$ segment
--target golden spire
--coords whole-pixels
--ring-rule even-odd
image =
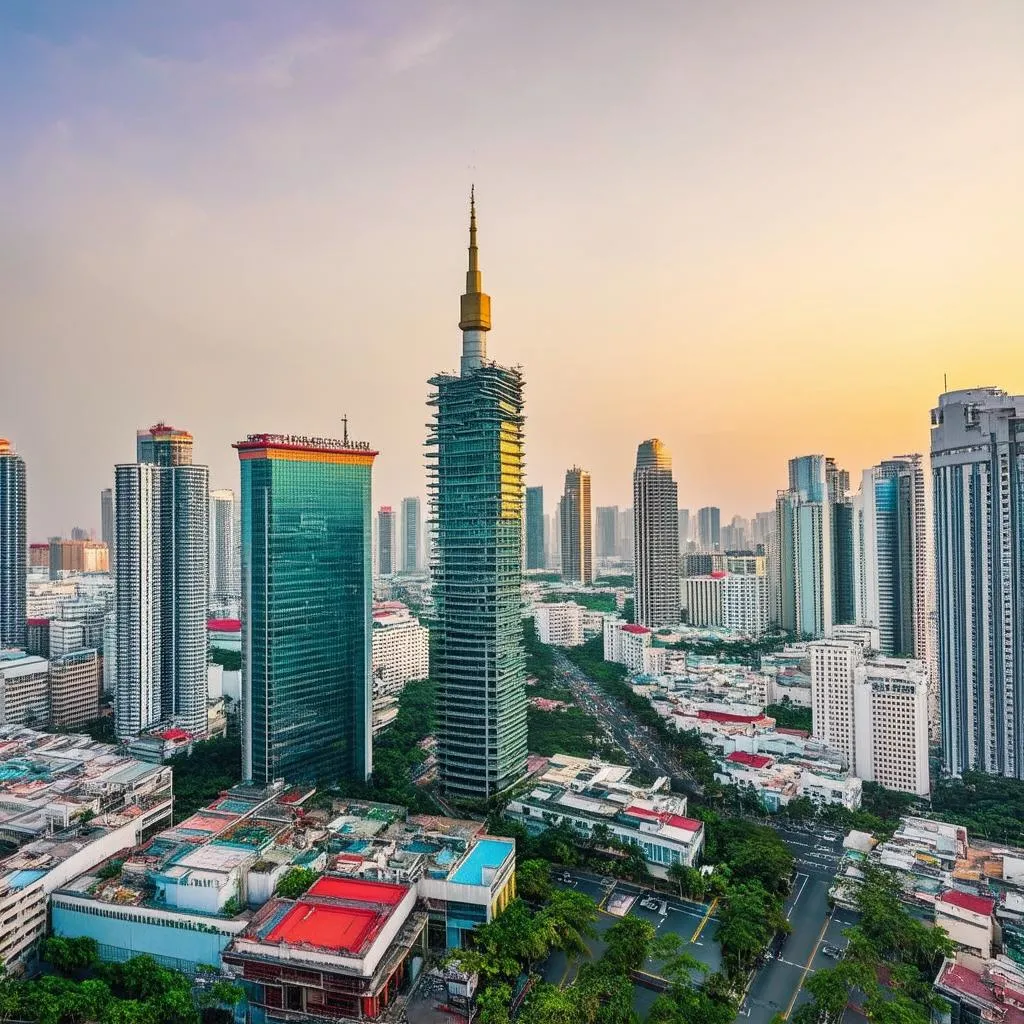
[[[466,292],[461,297],[461,315],[459,324],[460,330],[490,330],[491,325],[490,304],[490,297],[482,291],[481,273],[479,269],[475,204],[475,190],[471,185],[470,204],[470,237],[468,269],[466,276]]]

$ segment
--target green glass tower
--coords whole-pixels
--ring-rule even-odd
[[[236,443],[241,465],[243,775],[255,782],[366,779],[371,772],[371,471],[375,454],[364,442],[261,434]]]
[[[431,526],[435,537],[432,565],[435,618],[431,630],[431,676],[438,685],[438,763],[440,784],[450,797],[466,800],[485,799],[510,787],[524,775],[527,750],[524,654],[521,609],[524,479],[523,440],[523,379],[519,369],[500,366],[486,359],[486,333],[490,328],[490,297],[482,292],[476,240],[475,204],[471,193],[469,267],[459,326],[463,333],[461,372],[432,377],[434,419],[429,437]]]

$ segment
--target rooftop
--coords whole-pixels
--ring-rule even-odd
[[[992,898],[969,894],[958,890],[948,890],[938,895],[938,901],[949,904],[982,916],[991,917],[994,911],[996,901]]]
[[[471,849],[468,855],[456,869],[451,878],[454,883],[478,886],[489,884],[494,873],[511,857],[515,855],[515,844],[513,840],[489,838],[481,838]]]

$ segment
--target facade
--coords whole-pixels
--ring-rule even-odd
[[[114,535],[114,516],[113,493],[112,488],[104,488],[100,494],[101,520],[101,540],[112,554]]]
[[[119,738],[134,737],[158,724],[171,721],[198,737],[207,734],[206,620],[209,591],[209,492],[207,467],[191,465],[192,439],[188,433],[159,424],[137,434],[137,450],[150,461],[115,466],[115,585],[117,682],[115,689],[115,724]]]
[[[702,627],[721,627],[723,623],[723,597],[727,573],[720,571],[705,575],[689,576],[684,579],[686,605],[690,624]]]
[[[679,545],[680,555],[688,552],[689,546],[691,525],[690,520],[690,510],[685,508],[679,508],[678,513]]]
[[[584,609],[573,601],[555,603],[543,602],[537,603],[532,611],[540,641],[545,644],[564,647],[578,646],[584,644],[584,634],[583,625]]]
[[[603,638],[603,660],[625,665],[631,673],[659,674],[664,669],[665,653],[663,649],[652,648],[652,631],[646,627],[626,622],[618,618],[609,616],[604,619]]]
[[[10,441],[0,437],[0,647],[24,648],[26,640],[27,598],[27,562],[28,552],[26,498],[26,476],[24,460],[16,454]]]
[[[652,628],[677,624],[680,620],[679,546],[678,533],[678,490],[672,475],[671,455],[659,439],[649,439],[638,446],[633,482],[634,507],[631,525],[634,542],[635,613],[637,623]]]
[[[879,629],[881,652],[890,655],[930,661],[928,614],[929,573],[928,568],[924,472],[921,456],[916,454],[887,460],[864,472],[861,488],[854,505],[855,567],[857,604],[855,621]]]
[[[703,552],[716,552],[721,550],[721,514],[719,508],[708,506],[699,509],[697,515],[698,545]]]
[[[393,722],[398,712],[398,699],[407,682],[424,679],[429,676],[429,630],[412,615],[407,607],[398,602],[385,602],[374,606],[372,615],[371,668],[373,680],[373,736],[377,735]]]
[[[619,510],[617,506],[597,507],[596,512],[596,557],[605,559],[618,557]]]
[[[547,566],[545,552],[545,520],[543,490],[542,486],[526,487],[526,570],[544,570]]]
[[[79,727],[99,717],[99,699],[101,682],[99,657],[96,651],[91,649],[82,649],[61,655],[51,657],[49,667],[49,719],[51,728],[61,730]]]
[[[829,639],[810,644],[813,736],[842,753],[853,773],[864,781],[875,781],[889,789],[926,796],[930,790],[928,763],[928,678],[926,665],[921,661],[866,655],[864,645],[854,640]]]
[[[1024,603],[1021,596],[1024,553],[1024,396],[1013,396],[992,387],[944,393],[932,413],[931,448],[933,499],[941,738],[945,771],[957,776],[971,768],[1024,779]]]
[[[722,624],[726,629],[756,637],[762,636],[768,631],[770,619],[769,596],[769,580],[763,569],[764,559],[760,559],[762,566],[761,573],[738,573],[730,570],[724,577],[722,595]]]
[[[377,539],[378,543],[377,560],[377,570],[379,576],[391,576],[396,570],[396,535],[394,511],[391,506],[380,506],[377,515]]]
[[[619,840],[640,845],[651,873],[664,878],[672,864],[696,865],[704,841],[703,822],[686,816],[687,804],[685,796],[670,794],[668,778],[660,778],[649,788],[629,783],[632,768],[558,754],[551,758],[547,769],[531,789],[510,801],[504,812],[505,817],[522,825],[534,835],[553,825],[567,824],[582,836],[595,838],[600,845],[600,828]]]
[[[110,571],[109,552],[105,543],[82,539],[66,539],[55,537],[49,541],[48,561],[50,578],[55,580],[71,573],[106,573]]]
[[[238,600],[241,592],[240,571],[240,511],[236,493],[229,488],[210,491],[211,531],[211,549],[210,576],[211,594],[223,601]]]
[[[423,528],[421,510],[421,503],[419,497],[407,497],[402,499],[401,507],[402,529],[402,561],[401,566],[403,572],[417,572],[422,566],[421,545]]]
[[[631,563],[635,556],[634,544],[635,536],[635,510],[631,507],[622,510],[619,519],[619,557]],[[634,478],[634,491],[635,489],[635,476]],[[671,470],[671,464],[668,469]]]
[[[431,677],[438,683],[438,772],[441,785],[450,798],[484,799],[508,789],[524,775],[527,749],[526,730],[525,662],[521,613],[524,493],[523,378],[519,370],[498,365],[486,359],[486,337],[491,325],[489,296],[482,292],[476,237],[475,205],[471,197],[469,264],[460,320],[463,342],[460,374],[440,374],[431,379],[434,418],[429,439],[431,514],[436,543],[432,568],[434,615],[431,631]]]
[[[48,721],[49,711],[49,664],[45,658],[27,655],[19,649],[0,650],[0,726],[43,726]]]
[[[563,578],[589,585],[593,583],[593,554],[591,488],[590,473],[578,467],[574,467],[566,472],[564,493],[560,507],[561,549],[561,573]]]
[[[371,470],[376,453],[364,442],[259,433],[235,444],[241,464],[242,550],[242,736],[244,777],[264,786],[278,779],[365,779],[371,771]]]

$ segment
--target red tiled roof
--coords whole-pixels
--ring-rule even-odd
[[[207,624],[208,631],[225,632],[236,632],[241,630],[241,619],[208,619]]]
[[[725,759],[731,762],[759,769],[767,767],[772,763],[773,759],[768,756],[755,754],[739,751],[735,751]]]
[[[990,1007],[995,1008],[1004,1024],[1020,1024],[1024,1019],[1024,1011],[1006,1000],[1006,995],[1015,1000],[1021,996],[1010,989],[1004,989],[998,994],[995,985],[988,981],[983,975],[955,962],[948,962],[941,972],[936,984],[951,991],[967,996],[970,1000],[983,1008]]]
[[[689,831],[696,832],[702,828],[703,823],[698,820],[668,812],[661,812],[633,805],[629,805],[625,810],[626,814],[648,820],[653,820]]]
[[[955,890],[947,890],[939,895],[938,900],[986,917],[991,917],[995,906],[995,900],[989,897],[978,896]]]
[[[625,624],[621,626],[621,630],[634,634],[644,634],[652,632],[649,628],[635,624]]]
[[[775,727],[775,733],[786,735],[791,735],[806,739],[810,736],[809,731],[800,729],[790,728]]]

